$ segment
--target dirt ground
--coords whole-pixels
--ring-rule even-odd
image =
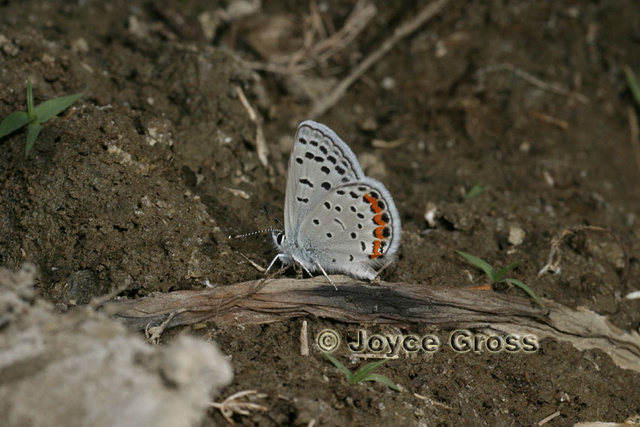
[[[16,269],[28,260],[39,268],[38,293],[64,311],[121,287],[127,299],[176,290],[221,286],[263,277],[247,260],[266,267],[276,254],[267,234],[229,240],[227,236],[278,226],[282,219],[288,154],[297,123],[306,119],[314,104],[427,3],[375,1],[375,12],[358,33],[358,20],[348,20],[357,2],[318,2],[90,1],[0,1],[0,118],[25,107],[25,81],[30,76],[36,102],[83,91],[83,96],[69,111],[46,123],[29,158],[24,157],[25,131],[0,139],[0,266]],[[486,277],[453,252],[458,249],[480,257],[497,267],[525,260],[511,275],[529,285],[540,298],[605,314],[622,331],[639,331],[640,300],[624,298],[640,288],[640,147],[636,130],[638,113],[625,80],[624,67],[640,72],[640,3],[630,0],[568,1],[450,1],[434,18],[400,41],[349,87],[337,104],[316,119],[330,126],[354,149],[366,173],[384,182],[394,198],[403,223],[400,259],[381,274],[385,281],[456,287],[482,286]],[[543,339],[537,352],[457,353],[450,349],[403,356],[376,370],[403,387],[400,393],[374,382],[352,385],[313,348],[309,357],[300,356],[299,335],[303,319],[263,325],[220,327],[214,323],[167,333],[166,340],[185,333],[216,341],[232,361],[235,379],[221,397],[251,389],[267,395],[257,402],[268,409],[232,417],[238,425],[533,425],[552,415],[547,425],[558,426],[588,421],[620,422],[640,412],[640,374],[619,368],[602,352],[577,350],[567,344]],[[552,241],[566,229],[581,226],[601,227],[611,233],[583,229],[563,240],[559,272],[537,275],[548,260]],[[329,327],[346,341],[356,339],[358,326],[307,317],[310,337]],[[419,328],[368,328],[368,333],[438,335],[445,340],[451,331],[435,331],[426,324]],[[269,154],[264,158],[243,96],[259,118]],[[202,425],[227,424],[220,412],[212,410]],[[346,345],[333,354],[354,370]],[[476,182],[485,190],[475,198],[464,197]],[[523,295],[517,288],[498,287],[493,291]],[[326,50],[316,48],[331,39]]]

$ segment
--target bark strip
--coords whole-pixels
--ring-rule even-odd
[[[364,283],[342,276],[332,276],[339,290],[329,286],[323,277],[301,280],[281,278],[267,279],[208,289],[157,294],[140,299],[105,303],[105,311],[121,320],[131,328],[140,329],[159,325],[173,315],[167,327],[183,326],[211,321],[217,324],[250,324],[275,322],[298,317],[310,316],[363,325],[382,324],[404,325],[427,324],[444,329],[468,328],[493,330],[511,333],[535,333],[541,338],[549,337],[568,342],[580,350],[599,349],[609,354],[618,366],[640,372],[640,335],[623,331],[610,324],[606,318],[588,310],[574,310],[546,300],[547,309],[540,309],[526,298],[478,290],[433,287],[417,284],[380,282]]]

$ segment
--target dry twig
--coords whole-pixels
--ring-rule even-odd
[[[453,410],[453,408],[445,404],[438,402],[434,401],[434,400],[416,393],[414,393],[414,396],[419,399],[428,403],[434,406],[449,410]]]
[[[311,118],[315,118],[323,114],[335,105],[344,95],[349,87],[357,80],[375,63],[379,60],[387,53],[401,40],[415,31],[425,23],[440,12],[448,2],[448,0],[436,0],[426,6],[412,18],[405,22],[395,29],[393,35],[384,42],[380,47],[371,53],[357,66],[353,69],[349,75],[345,78],[326,96],[316,102],[309,114]]]
[[[558,85],[544,82],[544,81],[521,69],[516,67],[512,64],[508,63],[504,63],[484,68],[478,71],[476,75],[481,76],[489,72],[508,71],[512,73],[517,77],[545,91],[570,98],[570,99],[574,99],[586,105],[590,103],[589,99],[583,94],[566,89]]]
[[[561,247],[564,240],[567,236],[573,235],[579,232],[588,231],[593,231],[607,234],[614,239],[623,252],[625,265],[622,273],[620,277],[620,283],[624,283],[627,277],[629,266],[629,256],[627,248],[619,237],[610,230],[602,227],[581,225],[583,226],[577,226],[566,229],[562,232],[559,238],[552,239],[550,252],[548,257],[548,261],[538,273],[538,277],[547,272],[557,273],[560,268],[560,264],[563,254]]]
[[[563,130],[566,130],[570,127],[567,121],[554,117],[542,112],[536,111],[532,112],[533,117],[545,123],[551,124]]]
[[[118,286],[115,290],[114,290],[104,295],[93,297],[87,306],[91,309],[96,309],[101,306],[105,302],[111,300],[118,296],[121,293],[127,290],[129,286],[128,284]]]
[[[243,61],[244,65],[250,68],[284,74],[295,75],[316,67],[318,63],[324,62],[344,48],[360,33],[377,12],[374,5],[365,0],[361,0],[356,5],[342,28],[327,38],[320,16],[312,1],[311,15],[309,19],[309,25],[305,26],[308,30],[304,34],[303,47],[297,51],[290,54],[276,55],[268,58],[268,62],[261,62]],[[312,42],[319,37],[324,38],[317,42]]]
[[[267,411],[266,407],[252,402],[240,401],[241,398],[252,396],[256,398],[265,398],[266,394],[259,393],[255,390],[246,390],[234,394],[225,399],[222,403],[212,402],[210,406],[219,410],[225,419],[231,424],[235,424],[231,417],[235,414],[245,415],[249,415],[251,410]]]
[[[301,331],[300,336],[301,356],[309,356],[309,352],[308,331],[308,324],[306,320],[305,319],[302,323]]]
[[[537,425],[539,426],[543,426],[544,425],[561,415],[560,411],[557,411],[555,412],[541,420]]]
[[[242,253],[240,252],[238,252],[244,259],[252,265],[255,269],[261,273],[263,273],[267,270],[266,269],[255,262]]]
[[[157,345],[162,335],[173,319],[176,315],[185,311],[185,309],[179,309],[169,314],[166,320],[157,326],[151,326],[151,322],[146,325],[145,329],[145,333],[146,343]]]
[[[268,155],[269,153],[262,126],[262,118],[257,114],[248,101],[242,89],[237,85],[236,90],[239,100],[247,112],[250,119],[254,124],[256,128],[255,141],[257,154],[259,159],[263,166],[268,166]]]

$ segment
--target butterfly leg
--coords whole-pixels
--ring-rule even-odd
[[[292,256],[294,262],[302,267],[303,270],[311,277],[313,276],[309,270],[306,267],[303,262],[296,257],[294,256]]]
[[[283,254],[278,254],[272,261],[268,267],[265,272],[265,276],[273,266],[277,260],[279,260],[286,256]]]
[[[335,284],[330,278],[326,272],[323,268],[319,263],[315,263],[318,268],[323,274],[329,282],[336,289],[334,290],[338,290],[337,286]]]

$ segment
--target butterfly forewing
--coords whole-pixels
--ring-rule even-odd
[[[301,224],[311,210],[324,200],[329,192],[344,184],[361,179],[364,175],[353,152],[332,130],[322,124],[310,121],[305,121],[300,124],[295,136],[290,157],[285,202],[285,233],[288,239],[294,241],[300,230]]]

